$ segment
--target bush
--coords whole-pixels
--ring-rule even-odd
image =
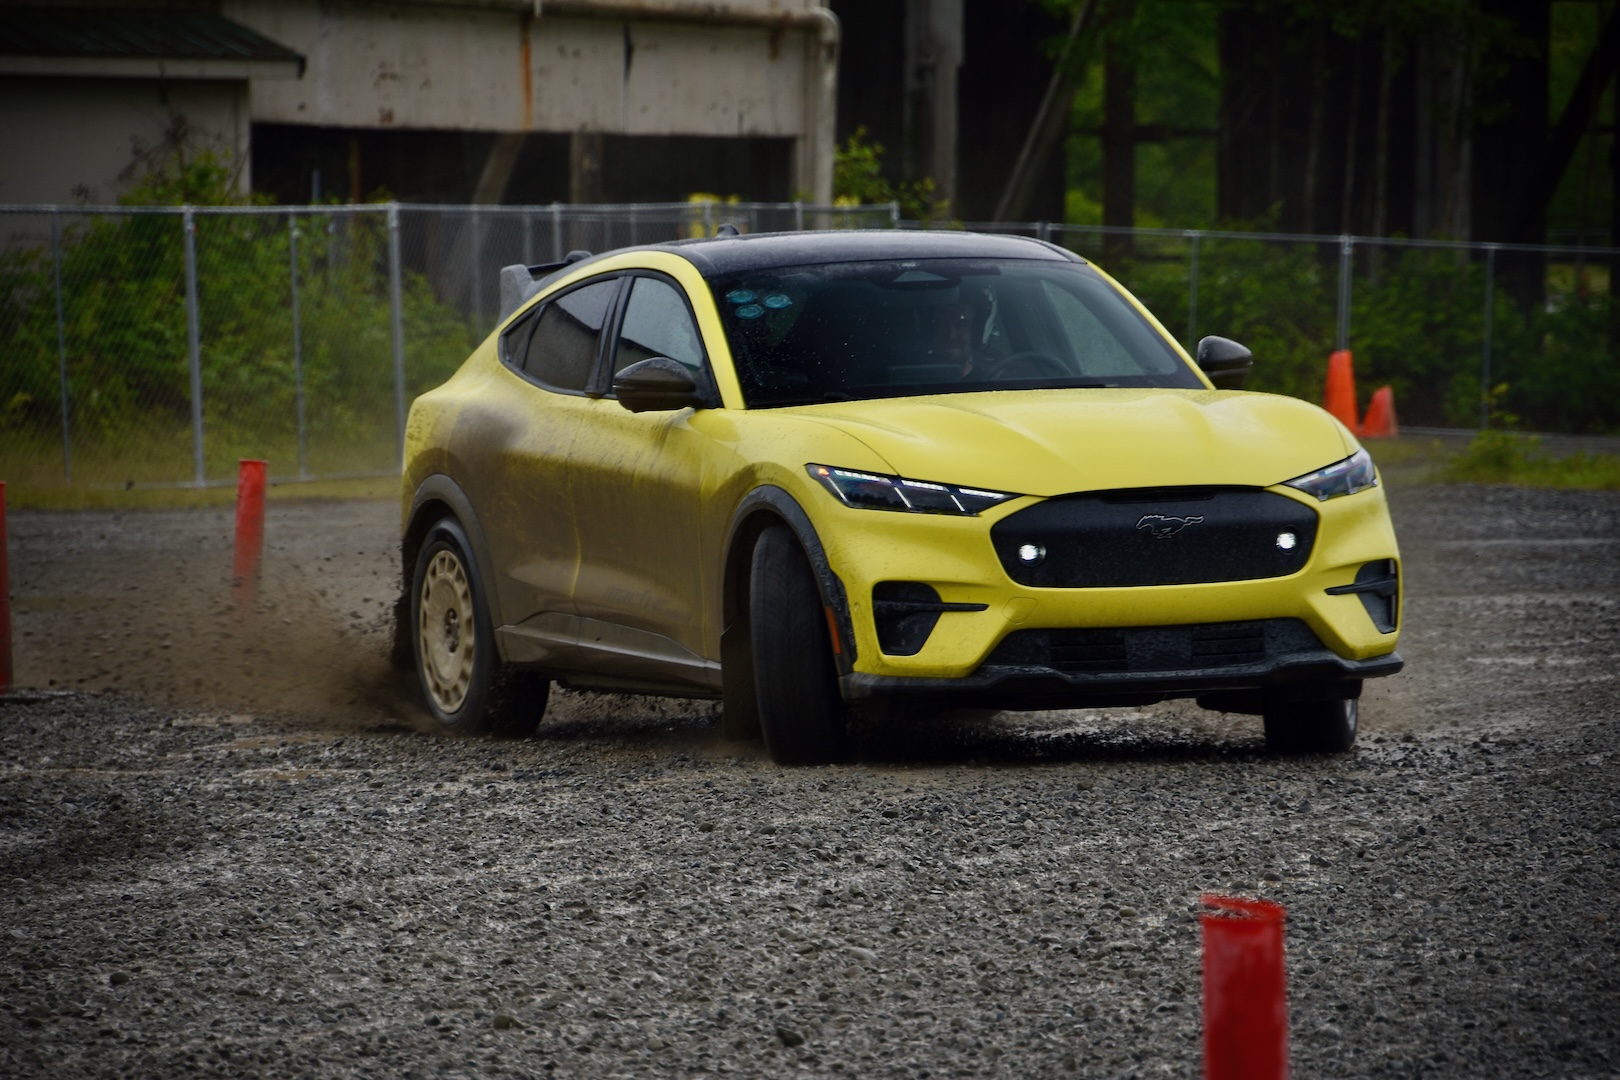
[[[292,239],[286,214],[194,214],[198,321],[208,472],[228,475],[237,457],[273,457],[288,472],[296,458],[300,388],[310,448],[322,471],[376,470],[397,466],[392,330],[386,219],[378,212],[299,215],[297,240],[298,334],[294,336]],[[184,220],[180,212],[132,212],[81,219],[63,229],[61,238],[62,326],[73,455],[78,461],[111,460],[131,479],[182,479],[190,476],[192,400],[187,323]],[[0,327],[11,342],[0,384],[0,445],[10,457],[22,447],[54,444],[61,461],[62,404],[55,275],[49,250],[15,249],[0,254]],[[407,397],[438,382],[458,365],[474,344],[474,331],[458,313],[436,300],[422,275],[404,274]],[[190,165],[181,188],[216,205],[236,200],[226,173],[203,160]],[[172,193],[178,181],[160,176],[125,200],[140,206]],[[142,454],[159,458],[146,472],[127,463]]]
[[[1363,406],[1374,387],[1391,384],[1404,424],[1473,427],[1479,423],[1486,265],[1454,249],[1385,249],[1360,252],[1352,290],[1351,343]],[[1338,246],[1206,238],[1201,244],[1197,333],[1234,337],[1252,348],[1257,360],[1250,388],[1321,401],[1327,358],[1336,340]],[[1575,433],[1620,432],[1620,371],[1611,342],[1612,302],[1610,295],[1558,295],[1529,313],[1515,303],[1499,278],[1493,307],[1491,383],[1507,386],[1492,406],[1493,417],[1535,429]],[[1176,333],[1186,325],[1189,294],[1185,254],[1155,259],[1141,254],[1109,267]]]
[[[1512,432],[1490,430],[1481,432],[1460,455],[1452,460],[1443,471],[1443,478],[1453,482],[1497,483],[1587,489],[1620,489],[1620,458],[1611,455],[1578,453],[1565,457],[1551,457],[1543,452],[1540,439]]]

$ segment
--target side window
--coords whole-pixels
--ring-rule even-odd
[[[656,356],[668,357],[689,368],[699,385],[707,383],[704,352],[698,332],[684,298],[677,288],[665,280],[649,277],[635,277],[626,307],[613,364],[614,375],[636,362]]]
[[[575,289],[547,302],[541,310],[527,345],[522,367],[527,374],[551,388],[581,392],[587,388],[595,367],[602,330],[610,313],[620,282],[610,278]]]

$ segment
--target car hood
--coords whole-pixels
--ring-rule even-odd
[[[989,392],[827,404],[794,408],[792,412],[843,431],[880,455],[896,474],[913,478],[1048,497],[1074,491],[1172,485],[1226,485],[1269,486],[1328,465],[1354,452],[1356,444],[1341,425],[1317,407],[1293,398],[1250,392],[1155,389],[1080,389]]]

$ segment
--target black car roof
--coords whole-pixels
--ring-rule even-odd
[[[565,275],[613,256],[632,251],[668,251],[689,260],[707,279],[738,272],[830,263],[923,258],[1021,259],[1081,263],[1086,260],[1063,248],[1045,241],[1013,235],[971,233],[957,230],[923,231],[873,229],[734,234],[620,248],[593,254],[575,251],[563,262],[526,267],[533,280],[522,287],[522,298],[530,297]]]
[[[1080,262],[1079,257],[1053,244],[1024,237],[949,231],[914,231],[891,229],[762,233],[675,241],[655,246],[676,253],[692,262],[706,277],[771,268],[809,264],[917,258],[1003,258]]]

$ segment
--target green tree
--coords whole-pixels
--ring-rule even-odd
[[[858,204],[897,203],[902,217],[927,223],[946,220],[950,214],[949,202],[937,198],[935,181],[930,177],[894,184],[883,176],[881,170],[885,149],[881,144],[868,141],[868,130],[863,126],[856,129],[843,144],[836,148],[834,167],[834,200]]]

